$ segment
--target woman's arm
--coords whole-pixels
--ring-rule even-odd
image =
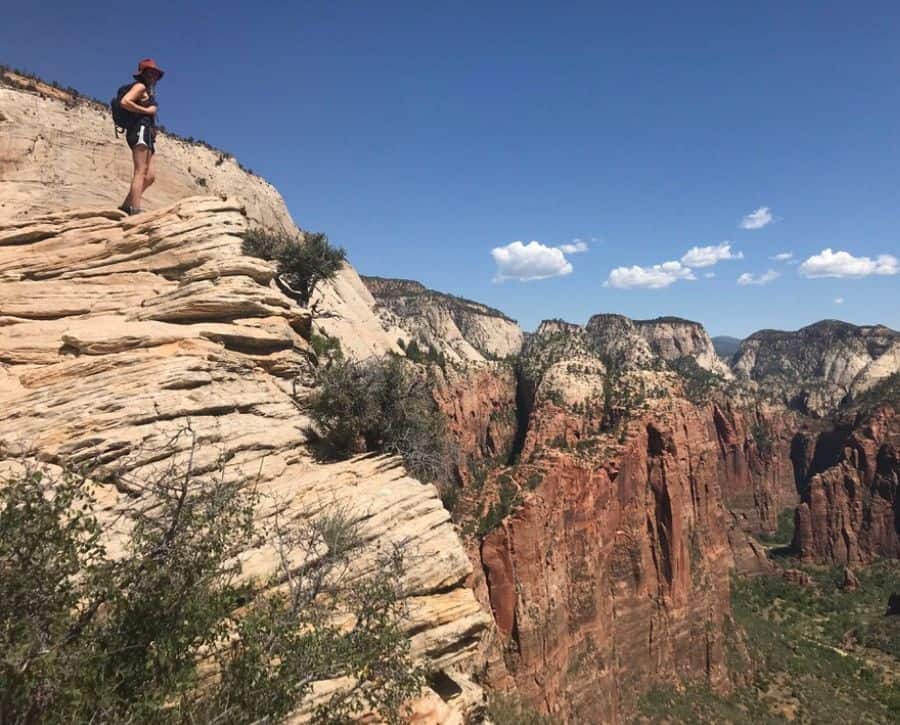
[[[157,105],[145,106],[138,105],[137,101],[143,94],[146,90],[146,86],[139,82],[134,84],[130,90],[123,96],[120,102],[120,106],[125,110],[130,112],[154,116],[157,112]]]

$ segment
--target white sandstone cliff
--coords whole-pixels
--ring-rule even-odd
[[[75,208],[114,208],[122,201],[131,178],[131,160],[124,138],[116,138],[108,109],[84,98],[77,98],[59,89],[0,70],[0,222]],[[193,195],[223,195],[239,200],[251,225],[296,234],[296,227],[279,192],[263,179],[242,169],[234,158],[218,150],[160,133],[157,144],[156,181],[145,196],[145,205],[150,211]],[[359,358],[396,349],[396,341],[388,336],[373,313],[374,301],[354,270],[348,263],[335,280],[322,286],[319,308],[324,314],[315,324],[320,331],[340,339],[344,352]]]
[[[129,217],[114,209],[76,210],[0,224],[0,402],[5,414],[0,422],[0,447],[7,456],[27,456],[56,465],[91,462],[109,508],[127,504],[113,483],[103,484],[106,474],[147,476],[161,460],[186,455],[195,439],[194,471],[208,471],[225,461],[227,475],[258,482],[261,493],[289,519],[331,504],[347,509],[360,523],[365,537],[384,546],[403,542],[409,557],[403,585],[410,611],[408,626],[415,655],[455,679],[471,701],[480,692],[465,675],[490,620],[465,583],[472,567],[435,489],[408,476],[397,459],[369,456],[331,465],[315,463],[305,448],[307,420],[297,409],[293,396],[304,393],[310,367],[305,333],[310,313],[277,290],[272,264],[242,255],[240,236],[248,224],[239,203],[214,197],[193,197],[147,214]],[[274,571],[276,554],[264,547],[245,554],[245,571],[252,576]],[[425,709],[458,717],[471,703],[438,704],[433,693],[426,693]],[[374,562],[357,561],[360,574]]]

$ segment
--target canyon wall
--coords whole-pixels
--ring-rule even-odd
[[[746,532],[773,528],[779,511],[798,502],[790,453],[790,423],[773,411],[730,407],[711,401],[700,403],[684,399],[684,381],[650,346],[631,321],[619,316],[596,316],[587,327],[547,320],[528,340],[517,370],[516,395],[518,431],[510,466],[497,465],[481,485],[486,499],[473,511],[481,535],[468,545],[477,569],[472,583],[481,600],[490,606],[498,632],[486,651],[486,680],[495,689],[515,689],[527,702],[561,722],[616,722],[633,707],[639,693],[661,682],[702,681],[723,690],[743,673],[729,673],[727,649],[741,646],[730,616],[730,574],[735,569],[756,573],[769,567],[764,552]],[[482,430],[497,397],[490,394],[466,416],[454,416],[455,422]],[[490,518],[505,497],[508,505],[499,521]],[[751,431],[764,424],[767,438]],[[512,390],[499,398],[509,405]]]
[[[895,405],[883,405],[870,412],[845,419],[811,439],[804,448],[806,456],[797,463],[803,467],[802,501],[797,509],[793,547],[804,561],[854,565],[869,563],[877,557],[900,557],[900,446],[900,415]]]
[[[727,539],[728,515],[722,504],[716,441],[712,421],[687,405],[661,419],[651,416],[635,422],[619,455],[599,467],[563,452],[542,462],[546,472],[533,491],[524,492],[522,505],[482,542],[480,554],[494,619],[504,638],[503,660],[519,692],[531,703],[567,722],[614,722],[640,692],[657,682],[700,679],[715,687],[727,687],[725,635],[729,613],[729,573],[734,563]]]

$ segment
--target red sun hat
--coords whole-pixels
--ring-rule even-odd
[[[157,71],[159,79],[163,78],[164,71],[156,65],[155,59],[150,58],[146,58],[140,61],[139,61],[137,73],[132,77],[139,79],[145,70],[149,70],[151,69]]]

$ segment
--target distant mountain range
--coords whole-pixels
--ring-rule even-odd
[[[723,359],[730,360],[736,354],[740,347],[742,339],[729,336],[716,336],[711,338],[716,353]]]

